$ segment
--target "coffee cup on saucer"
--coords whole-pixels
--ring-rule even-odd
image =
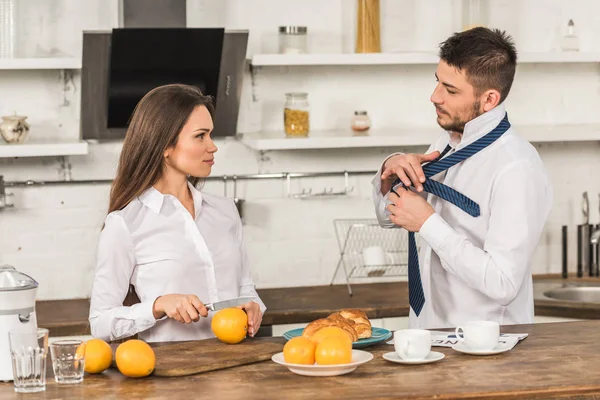
[[[493,349],[498,345],[500,334],[500,330],[499,323],[494,321],[472,321],[456,328],[455,333],[458,341],[464,343],[465,346],[471,350],[478,351],[489,351]]]
[[[402,359],[408,361],[420,361],[425,359],[429,354],[431,350],[431,334],[429,330],[414,329],[398,330],[394,334],[394,345],[397,355]]]

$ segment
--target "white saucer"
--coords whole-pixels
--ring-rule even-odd
[[[412,365],[432,363],[441,360],[446,356],[440,352],[430,351],[426,358],[422,360],[405,360],[400,358],[396,352],[389,352],[384,354],[382,357],[388,361],[396,363]]]
[[[273,355],[271,359],[276,363],[286,366],[290,371],[299,375],[310,376],[334,376],[343,375],[352,372],[359,366],[373,359],[373,354],[365,351],[357,350],[352,350],[352,362],[347,364],[325,365],[317,365],[319,364],[306,365],[286,363],[284,360],[282,352]]]
[[[453,346],[452,345],[452,349],[466,354],[475,355],[492,355],[501,353],[506,352],[510,350],[514,347],[514,343],[506,343],[500,342],[491,350],[473,350],[468,348],[464,343],[460,342]]]

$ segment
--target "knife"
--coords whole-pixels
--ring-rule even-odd
[[[256,299],[253,297],[241,297],[217,302],[204,304],[206,308],[211,311],[218,311],[226,308],[235,307],[250,302]]]

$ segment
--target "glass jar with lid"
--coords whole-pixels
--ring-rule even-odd
[[[279,51],[283,54],[298,54],[307,52],[307,27],[301,26],[281,26],[279,29]]]
[[[286,93],[286,100],[284,108],[284,124],[286,135],[291,136],[308,136],[309,130],[309,110],[308,93],[298,92],[293,93]]]
[[[463,31],[471,29],[477,27],[485,27],[488,25],[489,7],[489,0],[462,0],[462,19]]]
[[[355,111],[352,120],[351,129],[357,134],[367,134],[371,126],[371,120],[369,116],[366,111]]]

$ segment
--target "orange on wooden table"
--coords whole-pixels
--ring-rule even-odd
[[[88,340],[85,344],[85,366],[84,368],[85,372],[93,374],[100,373],[109,368],[112,362],[113,354],[110,345],[106,342],[100,339],[95,338]]]
[[[156,359],[154,351],[146,342],[136,339],[132,339],[120,344],[115,353],[115,359],[117,367],[122,374],[128,377],[138,378],[150,375],[153,371],[156,363]]]

